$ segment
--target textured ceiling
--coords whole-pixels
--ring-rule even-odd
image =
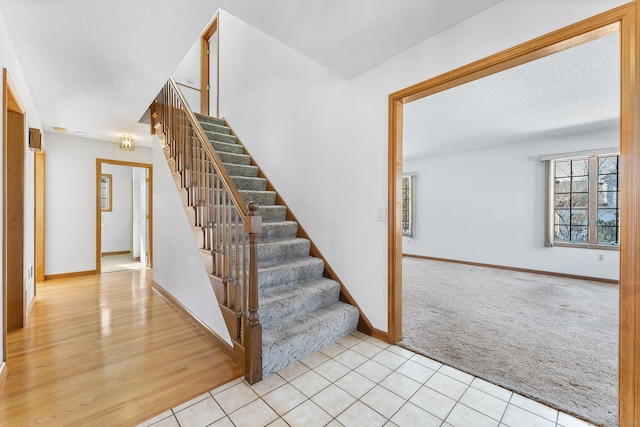
[[[620,112],[620,75],[618,35],[614,34],[430,96],[406,105],[404,111],[404,122],[403,151],[406,160],[551,137],[618,125]]]
[[[499,0],[358,0],[272,0],[268,1],[230,0],[66,0],[0,0],[0,9],[16,51],[45,131],[51,131],[54,126],[66,127],[71,135],[82,131],[86,137],[115,142],[123,131],[133,133],[140,145],[150,145],[147,126],[137,123],[150,103],[218,9],[222,8],[339,74],[348,78],[358,74],[441,31],[499,2]]]

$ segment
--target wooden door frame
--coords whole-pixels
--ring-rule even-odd
[[[218,30],[218,13],[216,13],[208,27],[202,34],[201,39],[201,113],[208,116],[210,112],[210,59],[209,40]],[[216,110],[218,116],[219,114],[219,77],[217,77],[215,82],[216,86]],[[218,57],[216,75],[219,76],[219,54],[220,38],[218,33],[218,46],[217,53]]]
[[[34,153],[34,225],[34,248],[35,252],[34,265],[35,274],[34,283],[34,295],[36,292],[37,283],[45,280],[45,234],[46,228],[45,224],[46,200],[46,151],[40,151]]]
[[[2,273],[3,303],[3,340],[4,360],[6,360],[6,333],[8,329],[9,295],[11,291],[9,287],[7,265],[10,264],[8,257],[10,253],[18,253],[20,257],[20,274],[22,278],[18,301],[22,306],[20,310],[21,319],[18,328],[24,327],[26,310],[25,301],[24,268],[24,170],[26,159],[26,110],[20,99],[18,92],[8,74],[7,68],[3,68],[3,174],[3,269]],[[9,187],[9,163],[8,159],[9,147],[9,113],[20,115],[21,126],[19,138],[21,139],[22,172],[16,184],[16,177],[12,177],[12,183],[18,187]],[[22,210],[21,227],[16,227],[16,224],[10,224],[8,218],[8,206],[22,203]],[[11,248],[12,241],[9,237],[10,233],[20,229],[18,248]],[[15,200],[11,190],[20,189],[21,200]],[[10,263],[15,265],[15,260]]]
[[[149,223],[148,232],[149,254],[148,261],[150,269],[153,267],[153,202],[153,164],[124,161],[97,158],[96,161],[96,274],[101,274],[101,243],[102,239],[101,214],[102,214],[101,207],[100,181],[102,173],[102,165],[106,164],[135,167],[140,168],[146,168],[148,172],[148,177],[149,182],[148,191],[148,219]]]
[[[640,11],[639,0],[627,4],[441,75],[393,93],[389,95],[389,124],[388,197],[389,220],[388,237],[388,340],[393,343],[402,339],[402,191],[401,186],[403,159],[402,155],[403,109],[404,104],[539,58],[584,42],[616,26],[620,35],[621,86],[620,153],[622,178],[620,260],[620,309],[618,413],[619,425],[630,426],[640,424],[640,104],[640,46],[639,35]]]

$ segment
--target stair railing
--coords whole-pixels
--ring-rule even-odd
[[[187,190],[189,205],[194,207],[196,225],[204,230],[204,249],[211,252],[213,263],[212,274],[223,282],[222,305],[233,311],[237,322],[233,339],[244,347],[245,380],[252,384],[262,379],[262,330],[258,315],[258,285],[257,242],[262,220],[256,202],[250,202],[246,205],[219,158],[201,125],[192,112],[174,80],[170,77],[151,107],[152,127],[168,150],[175,163],[175,172],[179,172],[182,186]]]

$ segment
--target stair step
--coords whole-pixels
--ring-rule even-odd
[[[233,135],[220,133],[216,132],[210,131],[205,130],[205,134],[206,134],[210,141],[214,141],[238,145],[237,137]]]
[[[266,178],[257,178],[249,177],[231,176],[232,180],[236,186],[237,190],[246,190],[261,191],[265,191],[267,186],[267,182]]]
[[[297,222],[291,221],[281,221],[279,222],[267,222],[262,224],[262,230],[259,236],[259,241],[260,243],[276,241],[281,239],[286,240],[292,239],[297,236],[298,228]]]
[[[299,238],[295,238],[290,240],[282,240],[260,243],[258,245],[258,266],[266,266],[307,257],[309,256],[310,242],[308,239]]]
[[[238,164],[223,163],[223,165],[227,171],[230,176],[258,177],[258,166],[236,165]]]
[[[275,191],[264,191],[242,190],[238,190],[243,199],[245,203],[250,203],[248,202],[254,201],[258,203],[260,207],[267,206],[271,206],[275,205],[276,195]]]
[[[296,239],[298,228],[298,224],[293,221],[282,221],[280,222],[271,222],[263,223],[261,232],[258,237],[258,243],[265,243],[277,241],[284,241]],[[232,243],[235,243],[235,226],[231,225],[231,229]],[[216,225],[205,228],[205,230],[216,232]]]
[[[301,314],[297,316],[291,316],[282,322],[274,322],[268,327],[263,328],[263,378],[320,349],[355,331],[359,320],[359,312],[355,307],[338,301],[328,306],[322,307],[311,312]]]
[[[263,290],[272,286],[290,286],[299,282],[313,281],[321,278],[324,270],[324,262],[320,259],[313,257],[307,257],[301,259],[258,268],[258,281],[260,289]]]
[[[289,317],[297,315],[303,312],[309,312],[330,304],[338,300],[340,292],[340,285],[332,280],[323,278],[319,280],[299,284],[294,287],[282,286],[268,289],[260,295],[259,299],[260,303],[259,312],[260,321],[264,328],[274,322],[280,322]]]
[[[214,140],[210,140],[217,153],[224,152],[239,154],[244,154],[244,150],[243,146],[236,143],[231,143],[218,141]]]
[[[217,153],[222,162],[226,164],[247,165],[251,165],[251,156],[244,154],[240,154],[225,152],[217,152]]]
[[[225,126],[225,122],[224,119],[214,117],[193,112],[199,122],[211,123],[213,124]]]
[[[222,134],[227,134],[227,135],[231,134],[231,130],[230,128],[223,125],[219,125],[211,123],[205,122],[200,122],[203,129],[203,130]]]

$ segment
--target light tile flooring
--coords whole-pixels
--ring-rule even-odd
[[[103,255],[101,258],[101,272],[106,273],[119,271],[134,270],[147,269],[147,267],[138,261],[133,261],[131,254],[118,254],[114,255]]]
[[[407,426],[482,427],[486,426],[533,427],[586,427],[590,424],[485,381],[402,348],[356,332],[251,386],[240,379],[236,380],[165,412],[140,425],[159,427],[192,427],[196,426],[237,427],[283,426],[302,427],[327,426],[332,427]]]

